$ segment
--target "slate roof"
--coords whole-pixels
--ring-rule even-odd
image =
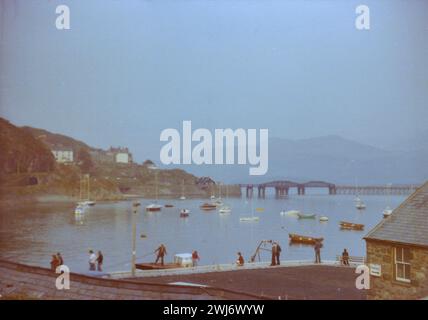
[[[365,237],[366,240],[377,240],[388,241],[421,246],[428,247],[428,181],[427,181],[404,201],[403,203],[392,212],[391,216],[383,220],[373,229]]]

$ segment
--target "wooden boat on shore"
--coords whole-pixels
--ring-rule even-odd
[[[200,208],[201,209],[207,211],[216,210],[217,206],[214,204],[209,203],[205,203],[201,205]]]
[[[301,212],[297,213],[297,217],[300,219],[314,219],[316,218],[316,214],[308,214],[300,213]]]
[[[358,224],[350,222],[342,221],[341,220],[340,225],[341,229],[350,230],[363,230],[364,228],[364,224]]]
[[[297,243],[313,245],[318,241],[321,242],[323,241],[323,238],[318,238],[314,237],[306,236],[295,234],[289,234],[289,238],[291,243]]]

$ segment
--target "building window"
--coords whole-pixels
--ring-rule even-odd
[[[410,259],[411,253],[409,248],[400,247],[396,247],[395,250],[395,277],[397,281],[405,282],[410,283],[410,272],[411,268]]]

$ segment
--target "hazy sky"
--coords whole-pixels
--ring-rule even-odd
[[[112,145],[129,146],[138,162],[148,158],[159,161],[159,133],[166,128],[180,128],[182,120],[192,120],[194,127],[221,128],[268,128],[270,136],[294,139],[334,134],[362,142],[382,146],[410,137],[428,128],[428,1],[361,1],[260,1],[122,1],[104,0],[94,1],[0,0],[0,114],[18,125],[29,125],[72,136],[94,146],[106,148]],[[362,3],[370,6],[371,28],[368,32],[355,29],[355,7]],[[60,4],[69,5],[71,12],[71,30],[58,31],[55,27],[55,7]]]

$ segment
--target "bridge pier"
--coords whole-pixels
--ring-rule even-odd
[[[298,195],[305,195],[305,186],[301,185],[297,187]]]
[[[334,186],[330,186],[329,189],[329,195],[336,195],[336,187]]]
[[[246,197],[249,198],[253,196],[253,187],[252,185],[248,185],[246,188]]]
[[[265,198],[265,194],[266,188],[265,186],[258,186],[258,197]]]

